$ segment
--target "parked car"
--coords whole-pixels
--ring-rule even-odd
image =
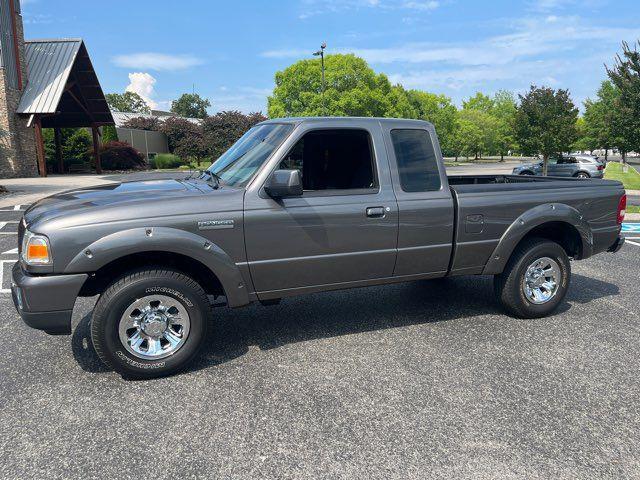
[[[548,175],[559,177],[574,177],[583,179],[594,178],[603,179],[605,166],[595,158],[587,155],[573,155],[569,156],[551,156],[548,160]],[[512,172],[515,175],[542,175],[543,169],[543,161],[533,163],[523,164],[514,168]]]
[[[93,312],[90,329],[93,344],[101,360],[125,376],[143,378],[166,375],[185,367],[198,352],[213,317],[212,302],[235,308],[258,302],[268,305],[286,297],[314,292],[460,275],[493,275],[497,300],[509,314],[528,319],[553,313],[565,297],[571,278],[570,258],[580,260],[602,252],[617,252],[624,241],[620,234],[626,199],[621,182],[495,175],[447,176],[435,130],[430,123],[410,120],[347,118],[269,120],[254,127],[198,177],[179,180],[149,180],[73,190],[43,199],[27,209],[19,226],[19,261],[13,269],[12,294],[17,310],[27,325],[52,334],[70,334],[72,312],[77,297],[100,295]]]

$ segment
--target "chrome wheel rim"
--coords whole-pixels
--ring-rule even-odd
[[[562,276],[559,264],[554,260],[548,257],[542,257],[529,265],[525,272],[523,280],[523,289],[525,296],[530,303],[537,304],[545,304],[555,297],[558,291]]]
[[[137,357],[143,359],[157,360],[172,355],[182,347],[188,338],[190,327],[190,318],[185,308],[177,299],[162,295],[149,295],[136,300],[126,308],[119,321],[119,337],[122,344],[128,352]]]

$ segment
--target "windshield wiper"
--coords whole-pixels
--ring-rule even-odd
[[[201,172],[200,179],[204,176],[210,176],[208,177],[215,181],[213,188],[216,189],[220,188],[222,181],[221,177],[217,174],[208,170],[204,170]]]

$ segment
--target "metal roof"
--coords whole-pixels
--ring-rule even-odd
[[[203,123],[201,119],[185,117],[169,112],[165,112],[154,110],[152,110],[152,114],[129,112],[125,112],[111,111],[116,127],[121,128],[125,128],[124,125],[130,120],[134,118],[144,118],[151,119],[155,118],[162,122],[163,121],[169,118],[174,118],[174,117],[189,121],[195,124]]]
[[[18,113],[31,114],[55,113],[68,81],[74,62],[83,43],[81,39],[62,39],[58,40],[29,41],[25,43],[25,60],[27,64],[28,80],[17,110]]]
[[[79,127],[113,125],[114,121],[87,50],[82,39],[51,39],[25,42],[25,61],[27,69],[27,82],[16,113],[38,115],[43,128],[68,127]]]

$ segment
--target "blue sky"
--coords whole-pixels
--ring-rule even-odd
[[[105,92],[137,91],[157,108],[168,108],[171,100],[192,89],[212,100],[211,112],[227,109],[266,110],[266,96],[272,91],[274,73],[301,58],[310,58],[322,41],[328,42],[327,53],[352,52],[364,57],[375,70],[408,87],[449,95],[457,104],[477,91],[491,93],[503,88],[522,93],[531,83],[569,89],[577,104],[593,94],[606,75],[602,63],[611,63],[623,39],[632,42],[640,38],[640,2],[636,0],[533,0],[523,1],[415,0],[348,0],[222,1],[113,0],[98,2],[83,0],[22,0],[26,39],[78,37],[84,38]]]

